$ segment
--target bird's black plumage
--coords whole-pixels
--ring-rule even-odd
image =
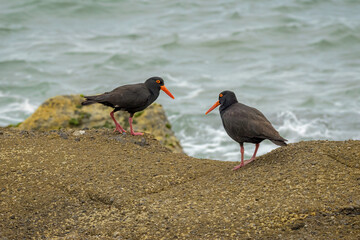
[[[219,100],[205,113],[207,114],[215,108],[220,105],[220,113],[224,128],[231,138],[240,144],[241,150],[241,164],[233,169],[235,170],[254,160],[260,143],[267,138],[274,143],[281,146],[286,146],[286,139],[280,136],[280,135],[275,129],[267,118],[257,109],[238,102],[234,92],[230,91],[224,91],[219,94]],[[245,162],[244,159],[244,149],[243,145],[245,142],[257,144],[253,155],[251,159]]]
[[[230,91],[225,91],[221,93],[223,97],[219,97],[221,118],[225,129],[229,136],[234,140],[239,143],[247,142],[256,144],[266,139],[268,139],[274,143],[278,145],[283,146],[288,145],[284,142],[288,140],[281,137],[277,131],[274,128],[268,119],[257,109],[238,102],[236,97],[234,93]]]
[[[161,88],[164,84],[163,78],[157,77],[153,77],[148,79],[143,83],[124,85],[116,88],[109,92],[106,92],[100,95],[90,96],[83,96],[87,99],[81,105],[87,105],[95,103],[100,103],[107,106],[115,108],[115,112],[121,110],[126,111],[133,114],[133,113],[144,110],[147,107],[157,99],[159,95]],[[155,82],[159,79],[160,83]]]
[[[132,131],[132,118],[135,112],[142,111],[155,101],[158,97],[161,89],[162,90],[167,93],[170,97],[174,98],[164,85],[164,80],[159,77],[151,77],[143,83],[125,85],[114,89],[112,91],[103,93],[103,94],[91,96],[84,96],[86,100],[81,105],[88,105],[98,103],[114,108],[114,109],[110,114],[116,126],[116,130],[120,132],[124,131],[121,127],[116,121],[113,116],[114,112],[121,110],[129,112],[130,116],[129,120],[131,129]]]

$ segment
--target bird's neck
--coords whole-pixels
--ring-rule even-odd
[[[160,91],[159,89],[149,88],[148,89],[153,96],[155,96],[156,99],[159,95]]]
[[[155,89],[153,85],[152,87],[147,86],[148,90],[150,93],[150,94],[149,98],[150,102],[154,102],[158,97],[160,93],[160,90],[156,88]]]
[[[219,110],[221,115],[222,114],[223,114],[226,109],[227,109],[234,104],[238,102],[235,100],[231,100],[233,101],[226,101],[221,104]]]
[[[220,105],[220,106],[219,110],[221,115],[224,114],[225,110],[231,105]]]

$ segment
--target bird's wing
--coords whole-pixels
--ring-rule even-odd
[[[116,88],[110,92],[104,93],[104,97],[103,101],[111,103],[114,107],[130,109],[139,107],[140,106],[146,105],[147,102],[150,95],[149,91],[144,84],[140,83],[141,84],[136,84],[120,86],[121,87]]]
[[[268,139],[274,139],[281,138],[279,134],[272,125],[267,119],[260,111],[256,109],[239,103],[240,104],[234,104],[224,113],[223,117],[223,121],[224,127],[228,133],[233,139],[237,140],[249,138]]]

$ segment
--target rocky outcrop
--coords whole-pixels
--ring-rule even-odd
[[[51,98],[47,100],[28,118],[18,126],[19,129],[24,130],[43,130],[41,131],[64,129],[69,128],[73,129],[94,128],[114,128],[113,122],[109,115],[112,110],[113,109],[99,104],[95,104],[87,106],[82,106],[81,102],[85,99],[79,95],[63,95]],[[133,124],[136,131],[146,132],[151,134],[165,146],[175,152],[183,152],[180,143],[171,129],[171,126],[161,105],[154,103],[143,111],[136,113],[134,116]],[[126,129],[130,128],[129,127],[128,119],[129,115],[127,112],[120,111],[115,114],[117,121]]]
[[[341,142],[319,141],[301,142],[278,148],[237,171],[231,170],[236,163],[193,158],[180,153],[173,153],[148,134],[142,136],[112,135],[110,129],[88,130],[60,130],[44,132],[0,128],[0,239],[192,239],[360,239],[360,141],[347,141]]]

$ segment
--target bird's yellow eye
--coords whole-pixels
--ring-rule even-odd
[[[222,96],[223,98],[223,94],[219,94],[220,99]]]
[[[160,84],[160,80],[156,80],[156,83]]]

